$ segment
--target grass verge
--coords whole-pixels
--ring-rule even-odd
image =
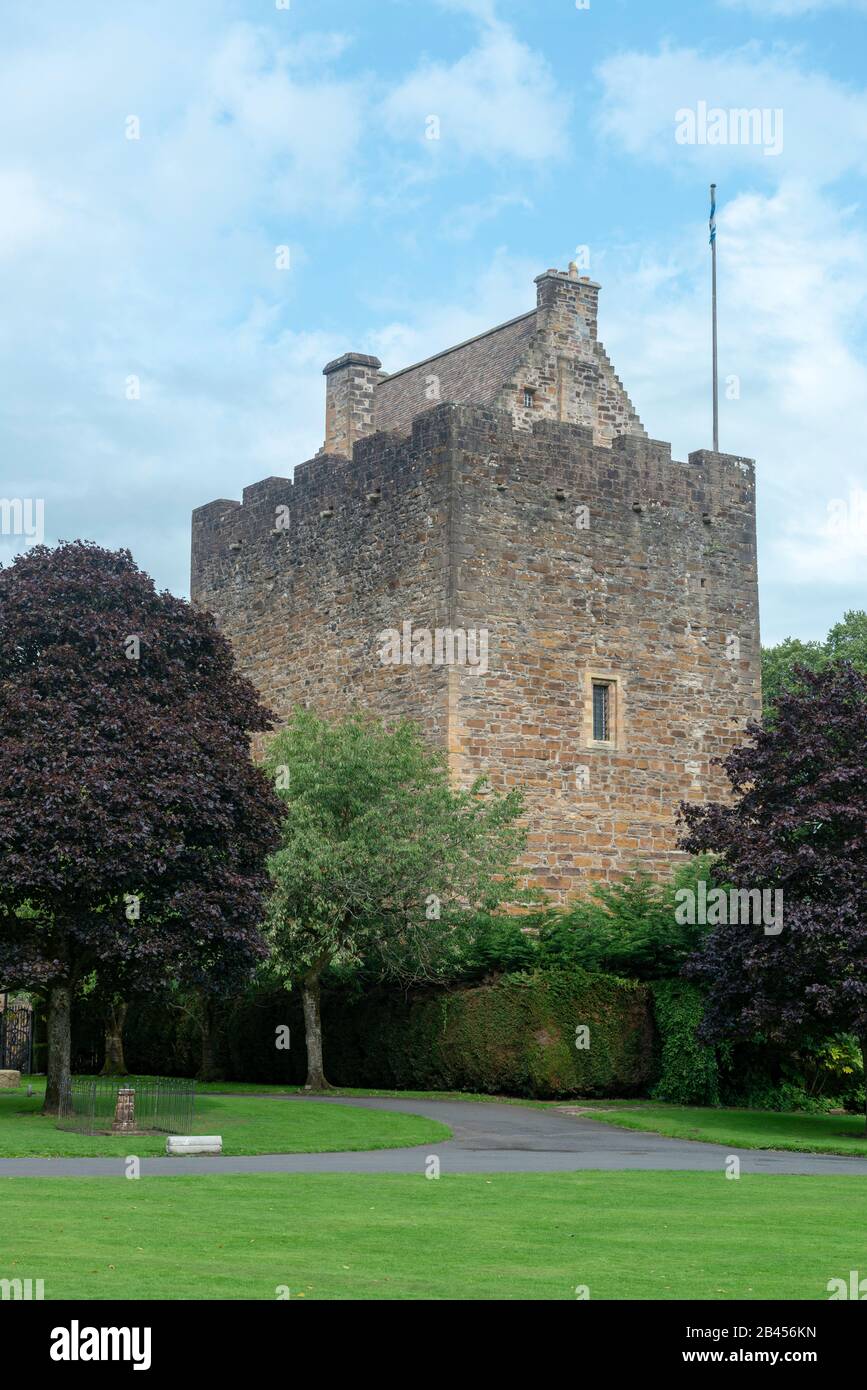
[[[797,1112],[779,1112],[678,1106],[652,1102],[647,1104],[599,1102],[588,1109],[585,1117],[619,1127],[654,1133],[673,1138],[703,1141],[738,1147],[861,1156],[867,1155],[867,1140],[864,1117],[859,1115]],[[607,1103],[617,1107],[610,1110],[602,1109]],[[583,1107],[584,1103],[577,1100],[574,1105]]]
[[[3,1232],[0,1278],[43,1278],[46,1299],[170,1299],[273,1300],[285,1289],[291,1298],[314,1300],[575,1300],[577,1286],[588,1286],[591,1299],[827,1300],[827,1281],[867,1267],[867,1178],[746,1175],[736,1182],[710,1173],[583,1172],[566,1174],[447,1175],[434,1182],[419,1176],[274,1174],[102,1179],[8,1179],[0,1182],[0,1214]]]
[[[361,1151],[431,1143],[451,1138],[451,1130],[439,1122],[417,1116],[299,1100],[290,1104],[267,1098],[259,1099],[241,1093],[225,1096],[206,1093],[195,1098],[195,1132],[223,1136],[223,1152],[229,1155]],[[58,1129],[54,1118],[41,1116],[42,1088],[28,1100],[25,1090],[0,1093],[0,1157],[104,1156],[153,1155],[165,1152],[166,1135],[84,1135]]]

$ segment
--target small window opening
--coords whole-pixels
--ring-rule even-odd
[[[523,404],[525,409],[533,409],[535,398],[535,390],[532,388],[524,387],[523,392]]]
[[[592,687],[593,707],[593,741],[611,741],[611,686],[606,683],[598,683],[594,682]]]

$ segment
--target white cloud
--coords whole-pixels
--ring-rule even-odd
[[[425,60],[386,97],[382,110],[388,130],[395,138],[419,143],[432,159],[452,156],[496,162],[505,158],[539,163],[563,156],[567,146],[568,100],[557,89],[551,70],[541,55],[518,40],[508,27],[494,21],[485,25],[474,48],[451,64]],[[425,125],[431,115],[439,119],[439,138],[428,138]]]
[[[862,442],[867,433],[867,371],[863,323],[867,306],[867,242],[857,208],[841,201],[834,181],[867,171],[867,94],[801,68],[792,53],[767,53],[754,43],[733,53],[706,54],[684,49],[622,54],[602,65],[601,133],[637,158],[666,164],[667,170],[716,177],[721,187],[718,221],[722,449],[757,460],[760,571],[763,596],[763,638],[773,643],[790,632],[822,637],[830,614],[867,585],[867,547],[862,529],[832,524],[829,508],[867,484]],[[662,253],[648,245],[632,256],[619,256],[616,277],[595,266],[593,273],[603,280],[602,334],[651,434],[673,438],[676,458],[710,442],[708,255],[706,223],[698,221]],[[674,111],[702,102],[721,107],[782,107],[785,120],[784,152],[771,159],[755,148],[680,146],[674,142]]]
[[[461,3],[472,24],[465,59],[418,68],[397,85],[392,102],[378,76],[367,71],[344,74],[347,35],[233,22],[234,0],[180,8],[170,0],[155,0],[147,7],[107,8],[64,25],[40,6],[19,6],[14,37],[0,55],[0,149],[14,152],[14,162],[0,157],[0,272],[6,333],[0,354],[5,399],[2,446],[5,495],[45,498],[47,539],[80,536],[131,547],[140,563],[177,591],[186,589],[190,509],[216,495],[238,496],[242,486],[270,473],[285,474],[319,448],[324,430],[322,364],[359,341],[292,321],[300,274],[312,253],[318,221],[357,227],[356,214],[386,218],[388,197],[406,214],[404,191],[390,173],[384,121],[401,137],[415,100],[427,108],[429,78],[442,105],[445,145],[486,162],[518,144],[534,160],[565,146],[565,108],[544,62],[495,20],[491,5]],[[389,366],[397,366],[509,316],[508,272],[491,270],[489,289],[472,308],[420,305],[406,322],[406,294],[380,339]],[[460,235],[509,202],[480,193],[453,225]],[[324,292],[324,313],[343,329],[347,316]],[[291,246],[292,271],[275,269],[277,244]],[[132,374],[141,380],[141,401],[127,401],[123,388]],[[141,139],[125,139],[127,116],[140,118]],[[530,273],[525,275],[518,308],[529,307]]]
[[[302,83],[291,74],[292,48],[282,49],[276,55],[252,29],[240,25],[214,55],[201,101],[192,107],[179,141],[206,156],[204,167],[210,172],[228,163],[237,181],[252,187],[271,169],[274,191],[281,206],[293,210],[319,206],[333,214],[352,205],[359,194],[356,177],[357,151],[363,128],[365,93],[360,83],[320,76]],[[324,61],[342,50],[342,39],[337,35],[333,46],[306,43],[308,70],[315,51]]]
[[[474,236],[480,227],[486,223],[499,217],[505,210],[518,208],[529,209],[533,206],[529,199],[518,193],[495,194],[481,201],[474,202],[451,208],[443,214],[441,221],[442,234],[447,240],[458,241],[467,240]]]
[[[131,547],[140,563],[179,592],[188,586],[189,511],[213,495],[238,495],[243,484],[270,473],[286,473],[317,449],[322,439],[323,364],[344,345],[329,334],[286,330],[310,219],[343,217],[358,204],[358,153],[368,101],[368,84],[334,77],[327,65],[344,49],[339,35],[316,46],[320,68],[306,52],[303,80],[296,66],[297,46],[278,49],[246,25],[205,27],[201,11],[185,37],[186,15],[172,13],[166,26],[131,10],[122,21],[65,29],[52,25],[0,58],[0,148],[14,151],[14,164],[0,162],[0,274],[6,331],[0,353],[5,398],[2,447],[4,496],[44,497],[47,540],[79,536]],[[275,244],[291,246],[293,270],[276,270]],[[141,401],[126,400],[124,382],[133,373],[141,379]],[[140,116],[141,139],[123,137],[127,114]]]
[[[58,231],[62,222],[62,213],[52,205],[46,191],[42,189],[32,173],[20,170],[0,170],[0,205],[3,209],[3,217],[0,221],[0,259],[13,256],[22,250]]]
[[[540,270],[536,262],[511,256],[504,248],[499,248],[482,274],[471,277],[457,275],[450,299],[415,299],[410,316],[404,312],[370,335],[367,349],[381,358],[385,370],[392,372],[424,359],[533,308],[536,295],[533,280]],[[380,300],[379,311],[388,309],[387,301]],[[400,299],[405,311],[406,295]]]
[[[760,567],[764,599],[764,640],[778,640],[791,631],[823,636],[827,610],[837,611],[846,588],[864,591],[867,586],[867,538],[859,524],[835,525],[833,505],[867,484],[862,442],[867,435],[867,378],[862,331],[867,303],[867,239],[853,210],[840,209],[808,183],[792,181],[770,194],[746,193],[720,206],[718,217],[720,329],[721,447],[726,452],[756,458],[759,507]],[[709,258],[704,223],[695,222],[661,259],[652,250],[612,253],[593,269],[601,281],[600,334],[652,437],[672,440],[674,456],[685,460],[689,451],[710,445],[710,373]],[[729,377],[737,381],[738,399],[726,398]]]
[[[774,556],[795,584],[850,586],[862,592],[867,570],[867,492],[863,491],[866,479],[862,477],[857,483],[853,478],[846,496],[828,499],[823,513],[809,506],[786,520],[774,545]]]
[[[690,49],[663,48],[656,53],[626,52],[605,61],[597,71],[603,87],[599,124],[601,132],[628,152],[692,175],[699,167],[725,176],[725,171],[748,167],[752,174],[773,181],[792,176],[804,176],[826,185],[848,171],[867,172],[867,94],[835,82],[820,72],[801,70],[793,55],[775,53],[769,57],[753,43],[739,50],[710,55]],[[676,112],[686,109],[696,111],[701,101],[710,108],[782,111],[782,153],[768,157],[760,144],[678,144]]]

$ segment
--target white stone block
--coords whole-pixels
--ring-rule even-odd
[[[178,1156],[195,1155],[207,1155],[220,1154],[222,1150],[222,1136],[168,1136],[166,1144],[166,1154]]]
[[[0,1089],[17,1089],[21,1081],[21,1074],[19,1070],[0,1070]]]

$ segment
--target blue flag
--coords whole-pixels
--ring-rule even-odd
[[[714,244],[716,239],[716,207],[715,186],[712,186],[711,193],[711,205],[709,223],[709,228],[710,232],[709,239],[709,244]]]

